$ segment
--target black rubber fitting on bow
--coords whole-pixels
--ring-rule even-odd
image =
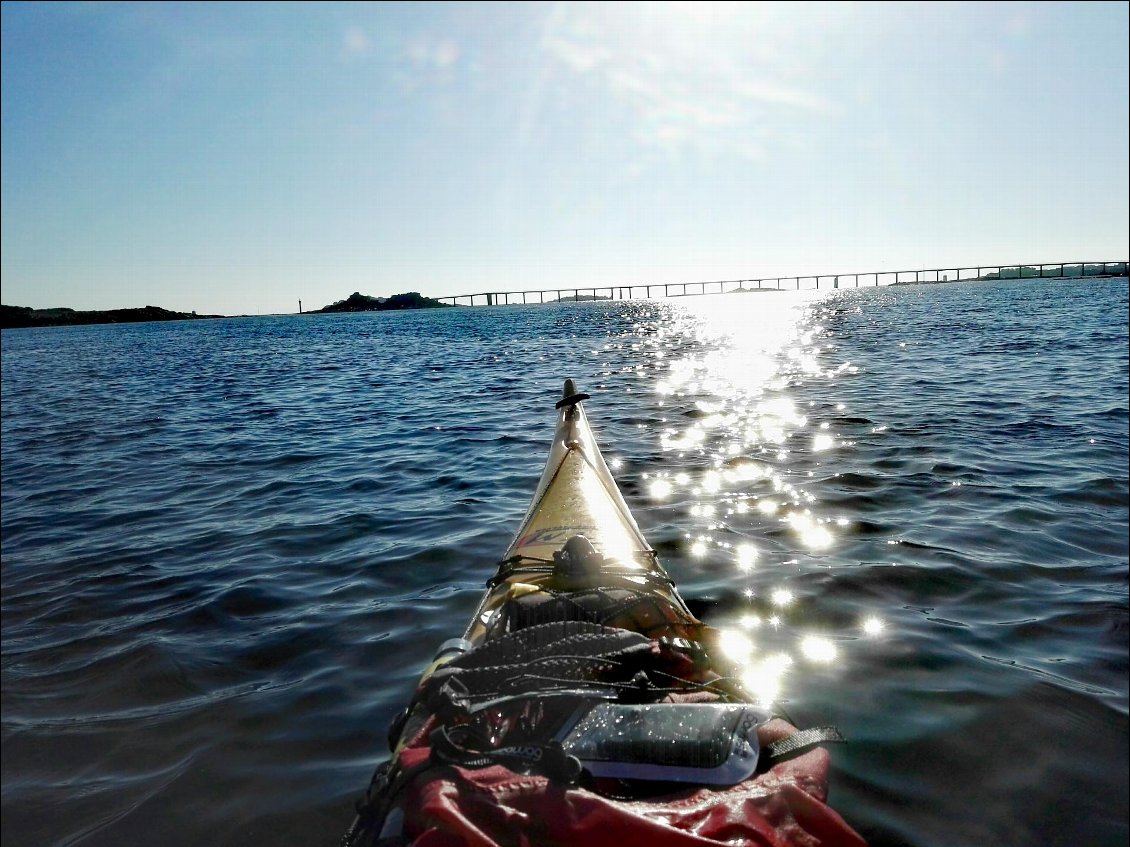
[[[555,409],[560,409],[564,407],[571,407],[582,401],[590,398],[590,395],[586,393],[581,392],[572,394],[561,399],[555,405]]]

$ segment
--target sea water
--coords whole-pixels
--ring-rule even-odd
[[[733,644],[747,681],[800,725],[836,724],[849,741],[834,748],[830,803],[874,845],[1124,845],[1128,832],[1128,428],[1126,279],[1019,281],[340,315],[312,315],[3,331],[2,346],[2,809],[4,845],[336,844],[375,765],[387,756],[386,729],[437,645],[460,633],[529,502],[549,446],[562,380],[576,379],[607,458],[644,532],[694,608]]]

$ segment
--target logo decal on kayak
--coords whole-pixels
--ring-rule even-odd
[[[557,527],[544,527],[536,530],[522,537],[515,545],[515,550],[533,546],[562,546],[571,536],[595,532],[595,527],[577,526],[559,526]]]
[[[533,762],[537,762],[541,760],[543,756],[543,751],[538,747],[530,745],[503,747],[493,751],[496,756],[511,756],[524,759]]]

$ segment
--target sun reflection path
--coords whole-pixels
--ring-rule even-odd
[[[885,626],[877,616],[865,619],[853,633],[836,633],[806,618],[804,599],[788,586],[789,578],[810,568],[828,568],[840,537],[852,529],[851,515],[828,514],[811,488],[821,464],[843,461],[852,444],[836,432],[836,421],[845,415],[844,403],[821,407],[801,401],[804,386],[850,378],[858,369],[849,362],[826,363],[835,350],[820,319],[827,293],[803,292],[796,296],[688,298],[640,342],[642,352],[654,352],[654,391],[665,418],[658,434],[660,448],[683,471],[651,475],[644,489],[653,500],[684,504],[685,549],[696,566],[707,568],[720,563],[730,568],[745,609],[720,625],[722,649],[738,667],[743,686],[765,703],[783,695],[786,676],[801,667],[843,666],[843,644],[882,635]],[[756,647],[749,636],[760,633]]]

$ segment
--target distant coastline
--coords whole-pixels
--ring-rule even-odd
[[[65,307],[38,309],[27,307],[0,305],[0,329],[152,322],[163,321],[212,319],[230,317],[223,315],[202,315],[195,312],[180,312],[150,305],[144,307],[107,310],[77,310]],[[449,307],[449,305],[413,292],[386,297],[373,297],[356,292],[348,298],[307,314],[396,310]]]
[[[0,328],[20,328],[145,322],[183,320],[214,319],[223,315],[199,315],[195,312],[183,313],[149,305],[139,308],[82,311],[63,307],[45,309],[0,305]]]
[[[234,316],[172,311],[158,306],[105,310],[77,310],[65,307],[39,309],[18,306],[0,305],[0,329],[214,319]],[[973,277],[960,278],[959,270],[953,280],[943,271],[928,271],[924,273],[941,274],[941,279],[898,280],[883,285],[898,286],[1041,279],[1090,279],[1127,276],[1127,262],[1082,264],[1001,266],[996,270]],[[354,292],[350,296],[319,309],[302,312],[299,302],[299,315],[408,310],[458,307],[462,303],[448,303],[414,292],[378,297]],[[576,294],[545,302],[580,302],[613,300],[612,296]],[[740,287],[725,293],[745,294],[787,290],[776,286]],[[871,274],[847,274],[840,277],[854,278],[858,287],[858,277]],[[875,272],[876,283],[885,272]],[[667,296],[690,296],[685,293]]]
[[[889,284],[898,286],[915,285],[928,285],[965,282],[998,281],[1040,279],[1089,279],[1109,277],[1127,277],[1127,264],[1120,263],[1063,265],[1053,272],[1046,267],[1027,265],[1002,267],[997,271],[988,272],[979,276],[949,279],[946,273],[939,279],[900,280]]]

